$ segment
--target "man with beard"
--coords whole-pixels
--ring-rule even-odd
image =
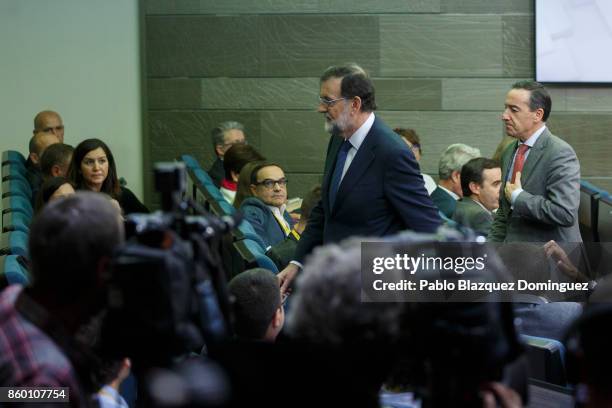
[[[362,68],[354,64],[328,68],[320,79],[320,94],[318,112],[325,115],[325,130],[332,134],[328,147],[322,186],[322,198],[312,211],[306,228],[300,240],[292,263],[279,273],[282,289],[286,290],[297,273],[305,256],[318,246],[342,240],[351,236],[386,236],[408,229],[421,232],[434,232],[440,224],[440,217],[425,188],[418,164],[406,144],[372,112],[376,109],[374,85]]]

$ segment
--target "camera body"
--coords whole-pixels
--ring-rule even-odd
[[[126,242],[118,249],[113,257],[108,299],[108,312],[102,329],[102,343],[108,355],[131,358],[135,369],[146,370],[152,367],[169,367],[176,359],[194,352],[199,353],[207,342],[217,341],[228,336],[229,304],[225,287],[225,278],[216,244],[218,238],[235,226],[235,219],[229,218],[223,219],[204,213],[193,203],[183,199],[186,175],[184,165],[180,163],[160,163],[155,166],[155,187],[161,193],[162,211],[151,214],[132,214],[126,218]]]

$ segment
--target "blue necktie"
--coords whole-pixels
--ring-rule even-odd
[[[342,144],[340,148],[338,153],[335,168],[332,177],[330,186],[329,195],[330,207],[333,207],[341,179],[343,170],[346,160],[349,151],[352,146],[349,142],[345,140]]]

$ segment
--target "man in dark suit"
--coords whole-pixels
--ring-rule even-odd
[[[499,163],[493,160],[481,157],[468,161],[461,169],[461,184],[463,196],[457,203],[455,211],[453,215],[453,219],[462,225],[471,228],[478,233],[487,236],[493,220],[493,210],[497,209],[499,205],[499,196],[501,181],[501,171]]]
[[[545,88],[539,83],[532,81],[522,81],[514,84],[506,96],[505,107],[502,117],[508,135],[518,140],[510,144],[502,154],[502,193],[500,197],[500,207],[496,214],[488,239],[493,242],[511,242],[515,241],[546,242],[553,240],[560,242],[582,242],[578,224],[578,209],[580,197],[580,166],[573,148],[566,142],[550,133],[545,124],[551,110],[551,98]]]
[[[29,146],[29,155],[26,164],[26,178],[31,187],[32,193],[31,202],[33,206],[35,206],[38,193],[43,182],[43,174],[41,170],[41,158],[46,149],[51,145],[61,143],[59,138],[53,132],[38,132],[30,139]]]
[[[242,144],[246,143],[246,140],[244,132],[244,127],[241,123],[234,121],[227,121],[221,123],[212,130],[211,134],[213,149],[217,157],[217,158],[208,171],[208,173],[217,187],[221,187],[221,183],[224,178],[225,174],[223,163],[223,158],[228,149],[235,144]]]
[[[437,188],[431,193],[431,197],[435,205],[445,217],[452,218],[458,201],[462,197],[461,176],[461,167],[471,159],[481,156],[480,150],[461,143],[456,143],[447,147],[440,157],[438,170],[439,176],[439,182]]]
[[[320,79],[320,99],[318,111],[325,115],[325,128],[332,135],[329,142],[322,185],[322,196],[317,206],[313,209],[306,228],[299,242],[294,259],[279,275],[283,290],[287,289],[304,259],[316,246],[339,241],[351,236],[387,236],[407,229],[423,232],[434,232],[441,222],[437,211],[428,195],[416,160],[405,143],[372,112],[376,109],[373,83],[362,68],[353,64],[342,67],[329,67]]]

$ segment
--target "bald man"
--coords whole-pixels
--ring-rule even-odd
[[[30,139],[29,146],[29,156],[26,165],[27,172],[26,177],[32,189],[32,203],[35,203],[38,192],[43,181],[42,171],[40,165],[40,160],[44,152],[50,145],[60,143],[60,138],[53,133],[38,132]]]
[[[34,126],[33,135],[40,132],[53,134],[59,138],[59,142],[62,143],[64,142],[64,127],[62,119],[60,115],[56,112],[46,110],[48,111],[42,111],[37,114],[34,119]]]

